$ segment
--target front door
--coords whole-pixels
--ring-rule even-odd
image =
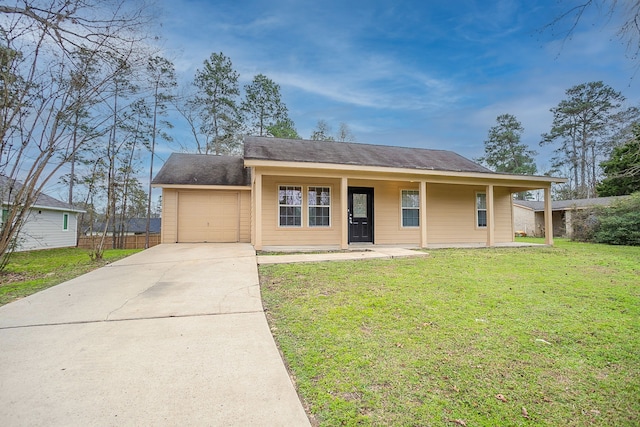
[[[353,187],[349,187],[348,192],[348,197],[349,205],[348,209],[349,233],[349,243],[354,242],[373,242],[373,188]]]

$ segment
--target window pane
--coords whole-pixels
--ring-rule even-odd
[[[486,210],[478,210],[478,214],[477,212],[478,218],[478,226],[481,227],[486,227],[487,225],[487,217]]]
[[[330,188],[323,188],[321,193],[320,196],[320,202],[319,204],[324,206],[328,206],[331,204],[330,201]]]
[[[402,215],[403,227],[419,227],[419,209],[402,209]]]
[[[279,205],[289,205],[300,206],[302,203],[302,191],[301,187],[289,186],[280,186],[279,189]]]
[[[415,208],[419,207],[419,192],[416,190],[402,190],[402,207],[410,207]]]
[[[321,226],[325,227],[330,225],[329,212],[330,212],[328,207],[310,207],[309,210],[309,227],[316,227]]]
[[[286,203],[287,205],[291,205],[300,206],[302,203],[302,196],[300,187],[290,187],[287,189],[286,198]]]
[[[477,201],[477,209],[486,209],[486,194],[484,193],[477,193],[477,197],[476,195]]]
[[[301,208],[297,207],[280,207],[280,226],[301,226]]]
[[[309,187],[308,192],[308,202],[309,206],[330,206],[330,188],[326,187]]]
[[[367,194],[353,194],[353,218],[367,218]]]
[[[309,227],[329,227],[330,207],[331,202],[330,195],[330,187],[308,187],[309,223]]]
[[[296,186],[279,186],[279,222],[280,226],[301,226],[302,187]]]

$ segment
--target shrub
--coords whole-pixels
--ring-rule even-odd
[[[575,241],[584,242],[595,242],[595,233],[599,230],[600,224],[598,209],[594,207],[595,208],[580,209],[572,208],[571,215],[571,239]]]
[[[614,204],[610,207],[601,210],[598,216],[599,226],[594,235],[596,242],[618,245],[640,246],[640,192],[636,192],[629,197]]]

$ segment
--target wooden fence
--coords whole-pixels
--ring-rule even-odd
[[[123,238],[124,240],[123,249],[144,249],[145,247],[146,235],[129,235]],[[101,237],[102,236],[83,236],[78,238],[78,248],[89,249],[93,248],[93,245],[98,243]],[[159,244],[160,244],[160,234],[151,234],[149,237],[149,248]],[[113,236],[106,236],[105,238],[104,249],[109,249],[113,247]]]

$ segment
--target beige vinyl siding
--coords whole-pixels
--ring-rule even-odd
[[[479,243],[486,242],[487,236],[486,228],[477,228],[476,223],[476,204],[475,193],[485,191],[485,187],[479,186],[450,185],[446,184],[429,184],[427,186],[427,228],[428,243],[432,244],[447,243]]]
[[[342,222],[341,213],[343,209],[340,204],[340,179],[325,178],[278,176],[263,176],[263,202],[262,217],[263,221],[262,242],[264,246],[293,245],[339,245]],[[401,226],[401,190],[406,189],[419,190],[419,184],[400,181],[384,181],[356,180],[350,179],[349,187],[368,187],[374,189],[374,240],[376,244],[401,244],[420,245],[420,231],[419,227],[411,228]],[[301,227],[280,227],[278,219],[278,188],[282,185],[303,186],[303,215]],[[307,208],[307,190],[309,186],[331,186],[331,227],[308,227]]]
[[[495,226],[494,231],[495,243],[501,243],[512,242],[514,239],[512,202],[512,196],[508,188],[500,187],[494,187],[494,216]]]
[[[276,176],[263,176],[262,181],[262,243],[266,246],[276,246],[333,245],[340,244],[342,220],[340,213],[342,209],[340,202],[340,180],[336,178]],[[303,194],[302,215],[302,227],[279,227],[278,190],[279,186],[301,186]],[[330,227],[308,227],[308,206],[307,191],[309,186],[331,187],[331,212]]]
[[[162,210],[161,233],[161,243],[177,243],[177,214],[178,192],[176,189],[163,188],[162,195]]]
[[[340,198],[340,180],[335,178],[283,176],[267,176],[262,177],[263,184],[262,217],[263,221],[262,242],[264,246],[327,245],[340,245],[340,229],[342,225]],[[476,227],[475,204],[475,192],[486,192],[486,186],[477,186],[427,183],[427,236],[429,244],[448,243],[485,243],[487,239],[487,229]],[[379,244],[397,244],[420,245],[420,227],[402,227],[401,204],[401,190],[419,190],[418,182],[353,179],[349,179],[348,187],[366,187],[374,189],[374,243]],[[282,185],[301,186],[304,193],[302,227],[278,227],[278,188]],[[306,190],[310,186],[330,186],[332,191],[331,200],[331,227],[308,227]],[[508,188],[494,186],[494,197],[495,239],[497,243],[513,241],[511,194]]]
[[[239,210],[240,218],[239,224],[240,228],[239,233],[239,241],[243,243],[249,243],[251,240],[251,191],[240,191],[239,194],[240,198],[239,202],[240,202]]]
[[[427,183],[427,205],[428,243],[432,244],[449,243],[484,243],[487,239],[487,229],[483,227],[477,227],[476,220],[476,204],[475,193],[480,192],[486,192],[486,186],[470,186]],[[501,187],[494,187],[494,219],[495,223],[494,236],[496,243],[513,242],[513,227],[510,189]]]
[[[428,243],[434,244],[443,243],[481,243],[487,240],[487,228],[479,228],[476,224],[476,191],[484,192],[486,187],[479,187],[460,185],[436,184],[427,184],[427,235]]]

